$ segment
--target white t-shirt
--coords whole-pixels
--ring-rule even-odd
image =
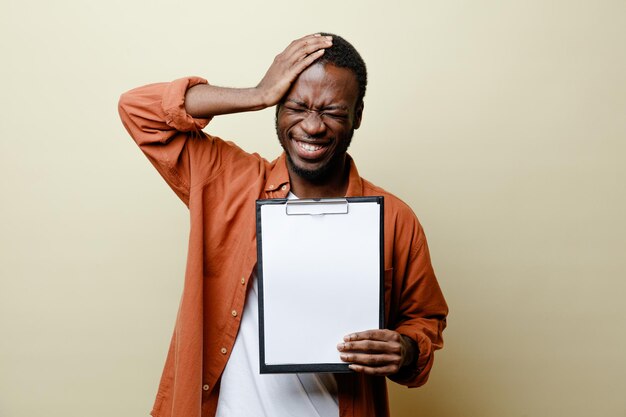
[[[339,416],[337,394],[337,385],[333,374],[318,373],[292,374],[260,374],[259,347],[258,296],[256,269],[249,284],[241,325],[232,351],[222,376],[216,417],[335,417]]]
[[[240,328],[230,357],[222,376],[216,417],[338,417],[337,386],[333,374],[314,373],[298,374],[259,374],[258,295],[256,273],[254,273],[248,291]]]

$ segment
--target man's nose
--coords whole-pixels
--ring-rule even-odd
[[[316,136],[325,133],[326,127],[324,123],[320,114],[314,111],[309,111],[306,116],[301,122],[301,127],[308,135],[312,136]]]

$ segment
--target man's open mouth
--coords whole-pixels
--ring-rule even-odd
[[[296,141],[296,144],[303,149],[311,152],[316,151],[322,148],[324,146],[317,144],[319,145],[304,142],[298,141]]]
[[[325,154],[329,147],[330,143],[312,143],[299,140],[295,139],[291,139],[295,145],[295,149],[296,153],[300,158],[305,159],[316,159],[320,158]]]

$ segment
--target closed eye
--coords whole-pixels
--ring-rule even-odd
[[[331,118],[340,120],[347,119],[348,115],[343,113],[331,113],[325,112],[320,114],[323,116],[330,117],[332,117]]]
[[[288,99],[285,103],[284,106],[285,109],[295,112],[299,112],[306,111],[309,109],[308,108],[305,103],[297,101],[292,99]]]
[[[290,112],[295,113],[305,112],[306,110],[306,109],[294,107],[288,106],[284,106],[284,109]]]
[[[320,117],[326,117],[337,120],[347,120],[348,118],[347,108],[344,106],[338,106],[333,105],[325,107],[318,110],[317,111]],[[303,102],[296,100],[292,99],[288,99],[283,105],[284,109],[290,113],[294,114],[298,114],[306,112],[314,112],[317,110],[312,110]]]

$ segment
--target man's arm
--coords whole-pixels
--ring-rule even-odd
[[[196,85],[188,90],[185,97],[185,106],[187,113],[193,117],[206,118],[217,115],[259,110],[276,105],[287,92],[299,74],[324,53],[324,49],[332,46],[332,37],[313,34],[294,41],[281,53],[276,56],[272,64],[261,81],[256,87],[240,89],[211,86],[206,84]]]
[[[274,61],[259,84],[255,88],[237,89],[211,86],[203,79],[196,77],[183,78],[169,83],[151,84],[128,91],[120,96],[119,111],[123,124],[140,148],[179,197],[187,204],[192,183],[201,183],[218,171],[221,164],[228,162],[232,159],[241,160],[231,146],[216,146],[221,144],[201,132],[213,115],[256,110],[277,104],[300,73],[324,53],[324,49],[332,45],[331,39],[318,35],[308,35],[291,43]]]

